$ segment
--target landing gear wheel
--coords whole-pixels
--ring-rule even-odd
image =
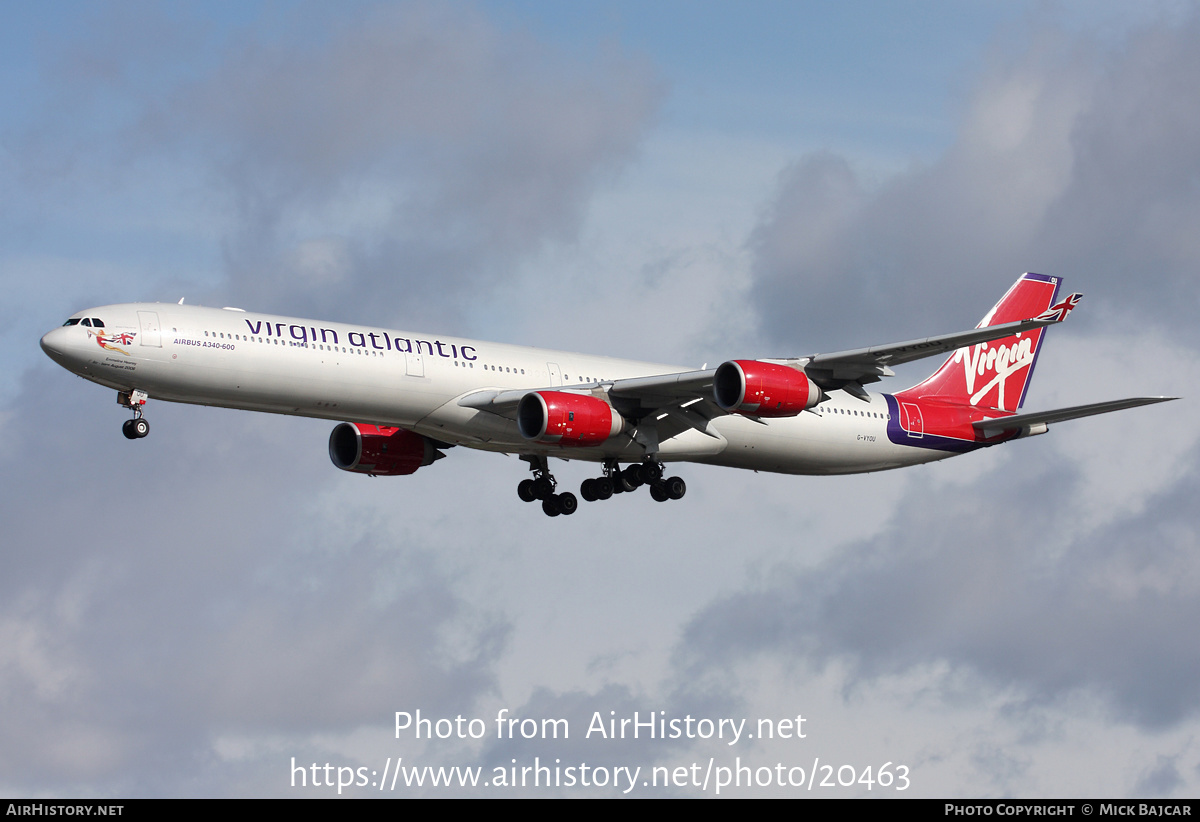
[[[557,499],[555,495],[551,495],[542,501],[542,510],[547,516],[554,517],[558,516],[561,512],[560,512]]]
[[[595,482],[596,499],[601,500],[605,500],[610,499],[614,492],[614,488],[612,480],[608,477],[601,477],[593,481]]]
[[[559,513],[570,516],[578,509],[578,501],[574,494],[569,492],[557,495],[557,506]]]
[[[554,494],[554,482],[546,476],[542,476],[532,481],[536,500],[537,498],[544,502],[550,499]]]
[[[596,479],[588,478],[581,483],[580,493],[583,499],[589,502],[596,501],[598,497],[596,490]]]
[[[664,471],[663,464],[655,461],[648,461],[641,464],[641,471],[640,475],[644,483],[649,484],[655,483],[662,479]]]
[[[144,418],[138,417],[133,419],[127,420],[122,424],[122,432],[125,437],[132,440],[142,438],[148,435],[149,431],[149,424]]]
[[[641,465],[635,464],[621,472],[621,480],[623,480],[625,491],[632,491],[644,484],[641,472]]]
[[[518,483],[518,494],[521,500],[525,502],[534,502],[537,498],[534,479],[524,479]]]
[[[682,478],[676,476],[668,479],[663,482],[664,487],[671,499],[677,500],[683,498],[686,492],[686,484]]]
[[[670,495],[664,484],[660,482],[650,486],[650,494],[653,499],[658,502],[664,502],[670,499]]]

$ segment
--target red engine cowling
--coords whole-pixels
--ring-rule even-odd
[[[726,362],[717,368],[714,380],[714,397],[717,404],[728,412],[768,418],[796,416],[804,410],[816,406],[822,398],[821,389],[802,372],[787,366],[764,362],[739,360]]]
[[[352,423],[341,423],[334,428],[329,438],[329,454],[334,465],[343,470],[374,475],[391,476],[412,474],[419,468],[445,456],[425,437],[400,428]]]
[[[527,393],[520,401],[517,411],[518,430],[525,439],[542,444],[572,447],[585,447],[599,445],[620,432],[624,427],[625,421],[612,407],[602,400],[592,396],[550,391],[540,391]]]

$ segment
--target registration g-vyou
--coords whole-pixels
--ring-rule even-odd
[[[788,359],[735,359],[701,370],[424,334],[178,304],[124,304],[82,310],[40,340],[48,356],[77,375],[116,390],[119,404],[133,411],[122,430],[133,441],[149,434],[144,405],[152,399],[339,420],[329,439],[329,457],[342,470],[377,476],[413,474],[456,445],[522,456],[533,473],[516,488],[522,501],[538,501],[549,516],[574,513],[579,503],[573,493],[559,491],[548,458],[598,463],[600,469],[581,483],[581,497],[592,503],[645,486],[656,501],[679,500],[687,489],[682,477],[667,475],[666,464],[692,462],[791,474],[839,474],[878,471],[933,461],[1045,431],[1056,422],[1163,401],[1166,397],[1132,398],[1032,413],[1020,412],[1048,325],[1063,321],[1080,299],[1079,293],[1059,299],[1060,278],[1025,273],[974,330],[887,345]],[[897,394],[869,394],[863,386],[892,375],[890,366],[940,354],[950,356],[930,378]]]

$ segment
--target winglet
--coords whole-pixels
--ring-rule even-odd
[[[1053,305],[1034,319],[1041,321],[1056,322],[1060,322],[1064,321],[1071,311],[1075,309],[1082,298],[1082,293],[1075,292],[1071,294],[1061,301]]]

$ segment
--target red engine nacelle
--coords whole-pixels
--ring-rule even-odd
[[[756,361],[727,361],[717,368],[714,380],[714,397],[717,404],[728,412],[761,417],[791,417],[817,405],[822,398],[822,390],[802,372],[787,366]]]
[[[444,456],[429,439],[404,429],[353,423],[341,423],[334,428],[329,438],[329,454],[334,465],[343,470],[374,475],[392,476],[413,474],[419,467],[428,465]]]
[[[542,444],[576,447],[585,447],[599,445],[623,430],[625,421],[612,407],[602,400],[592,396],[550,391],[539,391],[526,394],[520,401],[517,411],[518,430],[525,439]]]

